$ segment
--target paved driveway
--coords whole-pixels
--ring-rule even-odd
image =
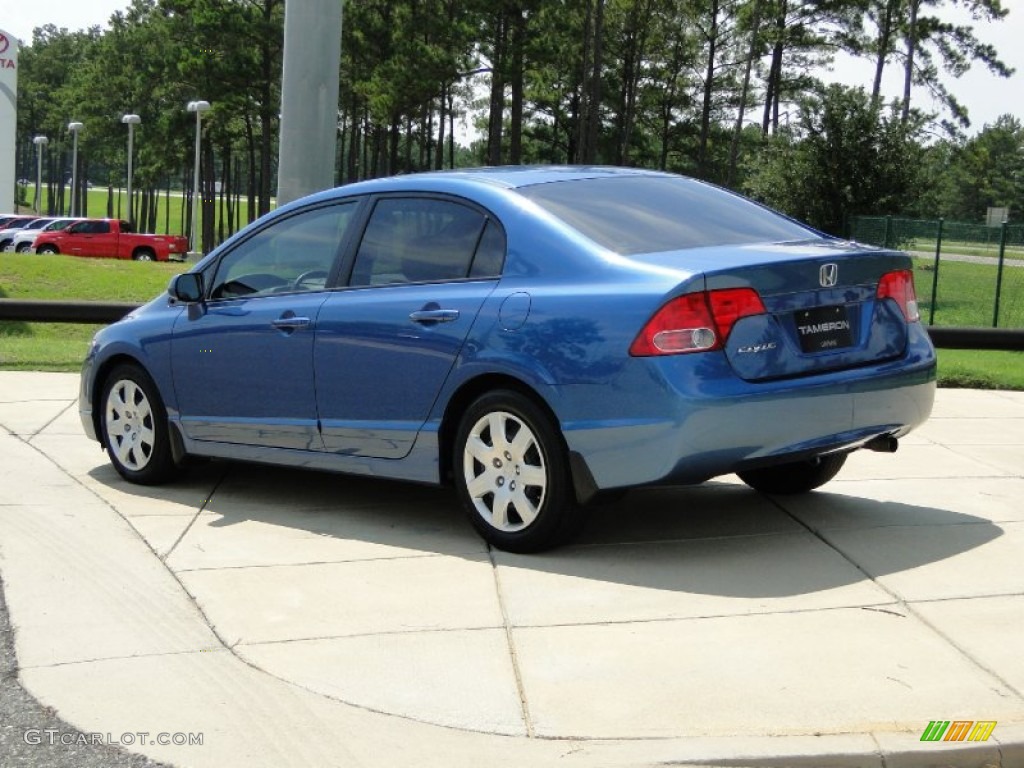
[[[473,534],[448,490],[218,462],[204,463],[171,487],[141,488],[124,483],[81,432],[73,402],[77,378],[68,375],[0,373],[0,557],[24,686],[86,733],[203,733],[203,745],[129,744],[134,749],[178,765],[367,765],[644,764],[669,760],[713,763],[775,757],[847,755],[845,765],[893,765],[896,754],[908,764],[1024,764],[1024,394],[940,390],[934,418],[894,455],[859,453],[824,491],[798,498],[766,497],[729,478],[697,488],[637,491],[597,509],[578,544],[541,556],[516,556],[490,550]],[[924,727],[936,720],[997,721],[988,743],[919,742]]]

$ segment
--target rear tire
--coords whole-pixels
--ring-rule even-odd
[[[146,485],[159,484],[171,479],[177,472],[171,449],[166,411],[158,390],[150,376],[138,366],[127,364],[116,367],[107,378],[102,389],[100,405],[101,438],[114,467],[120,475],[130,482]]]
[[[149,262],[156,260],[155,254],[151,249],[143,248],[136,251],[133,255],[133,260]]]
[[[457,491],[471,524],[488,543],[502,550],[518,553],[538,552],[561,544],[577,533],[582,524],[583,513],[575,500],[564,442],[548,415],[531,400],[516,391],[498,390],[479,397],[465,412],[457,430],[452,463]]]
[[[31,249],[31,245],[28,243],[19,243],[15,248],[15,252],[20,254],[29,252]]]
[[[756,490],[770,494],[787,495],[802,494],[819,487],[834,478],[846,462],[847,454],[833,454],[805,461],[746,471],[737,473],[742,481]]]

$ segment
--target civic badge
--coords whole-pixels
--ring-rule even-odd
[[[819,273],[819,282],[822,287],[833,287],[837,284],[838,276],[838,266],[835,262],[821,265]]]

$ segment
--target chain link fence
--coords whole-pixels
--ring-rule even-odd
[[[915,281],[922,316],[930,325],[1024,329],[1024,225],[987,226],[980,224],[939,220],[919,220],[895,217],[853,217],[850,221],[850,238],[863,243],[908,251],[915,259]]]

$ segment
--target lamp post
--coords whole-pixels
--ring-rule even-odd
[[[41,187],[42,165],[43,153],[48,142],[48,137],[41,135],[33,137],[33,142],[37,149],[37,169],[35,193],[35,203],[34,207],[37,215],[41,215]]]
[[[72,133],[73,139],[72,170],[71,197],[70,216],[74,218],[77,214],[78,180],[78,166],[77,162],[78,150],[78,132],[84,127],[82,122],[70,122],[67,129]]]
[[[190,246],[189,258],[198,258],[201,253],[197,242],[200,189],[201,126],[201,114],[211,108],[209,102],[201,100],[187,102],[187,110],[196,114],[194,171]]]
[[[121,118],[121,122],[128,125],[128,150],[127,173],[127,186],[128,214],[127,218],[129,223],[133,223],[132,187],[133,181],[133,132],[134,126],[141,123],[141,118],[135,114],[126,114]]]

